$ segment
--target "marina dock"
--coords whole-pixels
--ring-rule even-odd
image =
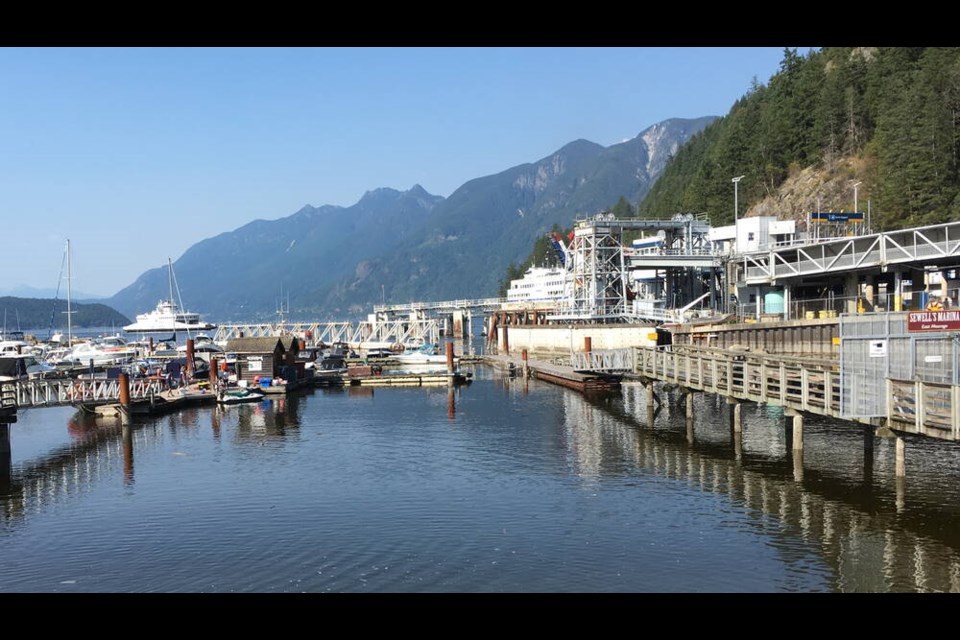
[[[540,379],[584,393],[608,392],[618,390],[620,386],[622,375],[614,373],[577,371],[572,367],[544,360],[531,360],[527,358],[525,352],[518,357],[507,355],[488,355],[484,357],[484,363],[494,367],[528,377]]]

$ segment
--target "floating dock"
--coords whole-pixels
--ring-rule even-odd
[[[484,362],[493,366],[523,374],[525,368],[528,376],[570,388],[583,393],[604,393],[619,390],[622,376],[600,372],[588,372],[578,371],[571,367],[540,360],[531,360],[501,355],[489,355],[484,357]]]
[[[345,383],[354,386],[445,386],[449,385],[458,386],[471,382],[472,374],[465,374],[450,367],[446,371],[430,370],[419,371],[407,369],[403,370],[393,369],[378,365],[349,367],[344,377]]]

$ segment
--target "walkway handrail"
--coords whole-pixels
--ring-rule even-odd
[[[106,404],[119,401],[120,388],[118,379],[105,379],[83,380],[65,378],[63,379],[32,379],[6,382],[0,383],[0,394],[5,400],[12,397],[17,408],[48,406],[90,404]],[[156,378],[134,379],[129,382],[130,400],[147,399],[169,388],[165,380]]]
[[[780,405],[802,411],[840,418],[840,376],[834,365],[821,359],[813,360],[792,359],[776,355],[691,348],[635,347],[636,366],[633,373],[643,378],[671,383],[696,390],[715,393],[739,399]]]
[[[470,299],[460,299],[448,301],[420,302],[416,302],[396,304],[384,304],[374,305],[373,309],[375,313],[429,310],[444,309],[454,309],[499,308],[508,299],[496,297],[498,298]]]

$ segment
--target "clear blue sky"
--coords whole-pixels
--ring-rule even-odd
[[[541,159],[579,137],[607,146],[632,137],[665,118],[724,115],[755,79],[765,84],[778,68],[784,47],[724,48],[347,48],[0,48],[0,196],[5,254],[0,292],[22,285],[56,289],[66,238],[71,240],[73,290],[108,296],[133,282],[143,272],[177,258],[194,243],[258,219],[282,219],[306,205],[352,205],[368,190],[384,186],[404,190],[418,183],[431,193],[447,196],[468,180]]]

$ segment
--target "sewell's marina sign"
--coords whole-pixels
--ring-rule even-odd
[[[920,331],[960,331],[960,310],[951,310],[947,311],[924,311],[908,312],[907,327],[909,332]]]

